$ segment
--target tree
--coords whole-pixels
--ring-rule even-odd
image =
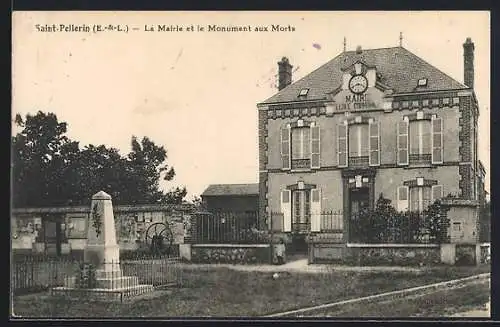
[[[66,122],[58,122],[56,115],[39,111],[36,115],[27,115],[25,120],[18,114],[15,118],[15,123],[24,130],[12,138],[12,180],[14,204],[18,206],[35,205],[41,205],[46,202],[52,202],[56,199],[60,199],[60,194],[64,191],[60,186],[60,180],[68,162],[79,146],[68,139],[65,135],[67,128]]]
[[[26,115],[26,120],[17,114],[14,121],[17,126],[22,127],[22,131],[12,138],[12,180],[14,207],[68,205],[88,205],[92,194],[102,190],[110,194],[116,204],[151,203],[163,202],[180,203],[187,193],[185,187],[177,187],[166,193],[161,190],[159,184],[160,179],[172,181],[175,175],[175,170],[167,165],[167,154],[165,149],[146,137],[139,142],[136,137],[132,137],[131,152],[126,156],[121,156],[118,150],[101,145],[96,146],[91,144],[80,149],[79,142],[70,140],[66,135],[68,125],[64,122],[59,122],[56,114],[39,112],[35,115]]]

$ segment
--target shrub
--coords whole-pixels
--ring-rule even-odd
[[[350,225],[351,231],[351,241],[358,241],[370,243],[418,243],[426,241],[426,235],[429,241],[437,243],[443,243],[448,241],[448,237],[447,232],[450,225],[447,215],[448,207],[441,205],[440,201],[437,201],[431,205],[422,213],[409,211],[405,212],[398,212],[391,204],[391,200],[384,198],[381,193],[374,209],[361,211],[357,217],[353,217]]]

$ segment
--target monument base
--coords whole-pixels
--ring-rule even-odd
[[[61,296],[70,299],[78,299],[85,298],[85,300],[96,301],[116,301],[123,302],[125,299],[130,298],[148,293],[152,293],[155,288],[151,285],[138,285],[134,286],[117,289],[110,289],[100,288],[86,289],[62,287],[51,288],[51,296]]]
[[[130,287],[134,287],[139,285],[139,281],[138,277],[130,276],[118,276],[120,277],[104,278],[96,278],[96,288],[110,289],[110,290]],[[76,288],[76,277],[66,277],[64,281],[64,287],[69,288]]]

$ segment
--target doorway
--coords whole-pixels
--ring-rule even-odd
[[[62,228],[62,224],[63,218],[61,215],[47,215],[43,218],[44,224],[44,236],[46,252],[49,255],[60,256],[62,253],[62,244],[65,238],[64,232]]]
[[[368,187],[363,187],[359,188],[353,188],[349,190],[349,204],[350,230],[350,241],[353,242],[360,241],[364,235],[361,235],[360,225],[361,221],[364,217],[365,212],[370,209],[370,196]]]

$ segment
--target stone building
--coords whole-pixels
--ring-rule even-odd
[[[226,211],[243,212],[253,212],[257,213],[258,209],[259,193],[258,184],[210,184],[201,195],[204,207],[210,212]]]
[[[485,172],[478,158],[478,127],[479,107],[474,90],[474,43],[468,37],[463,45],[464,79],[462,83],[449,76],[402,46],[376,49],[363,49],[359,47],[354,51],[345,51],[298,81],[292,82],[292,65],[285,56],[279,63],[279,93],[258,104],[259,148],[259,198],[260,224],[269,228],[278,225],[283,233],[298,235],[325,231],[319,213],[326,211],[341,212],[335,234],[342,244],[349,243],[349,227],[362,208],[372,208],[381,193],[400,211],[422,211],[432,202],[449,194],[454,195],[460,199],[453,202],[451,236],[455,242],[475,242],[477,237],[477,205],[484,193]],[[282,222],[274,221],[274,213],[282,214]]]

